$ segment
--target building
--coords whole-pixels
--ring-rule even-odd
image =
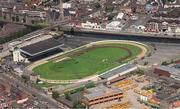
[[[108,71],[105,73],[99,76],[101,79],[106,80],[107,80],[107,84],[111,84],[121,80],[127,77],[125,75],[129,74],[129,73],[134,71],[138,69],[136,65],[132,64],[126,64],[128,65],[121,66],[109,71]]]
[[[82,28],[91,29],[101,29],[101,26],[97,23],[86,21],[85,23],[81,23]]]
[[[110,23],[106,25],[106,30],[111,30],[111,31],[115,30],[113,31],[121,30],[123,25],[120,21],[114,21],[110,22]]]
[[[154,73],[158,75],[158,76],[162,76],[172,78],[176,80],[180,80],[180,69],[178,68],[166,66],[162,66],[155,68]]]
[[[136,12],[141,13],[145,13],[146,11],[145,6],[147,2],[147,0],[137,0],[135,6],[136,4],[136,10],[135,8]]]
[[[180,100],[176,100],[178,101],[175,101],[171,104],[169,109],[180,109]]]
[[[13,61],[15,62],[26,61],[28,60],[25,60],[23,56],[21,54],[20,50],[17,48],[15,48],[13,52]]]
[[[16,62],[22,62],[35,61],[49,56],[59,52],[62,52],[61,46],[63,46],[63,43],[61,43],[52,38],[50,39],[45,40],[32,44],[28,45],[18,49],[16,48],[13,52],[13,60]]]
[[[171,7],[175,8],[179,8],[180,6],[180,1],[179,0],[175,0],[175,2],[167,2],[164,6],[164,8],[173,8]]]
[[[145,8],[146,12],[150,13],[154,13],[158,12],[159,6],[158,2],[154,1],[151,2],[145,5]]]
[[[122,20],[124,16],[124,14],[125,13],[122,12],[118,13],[118,14],[116,18],[117,19],[118,19]]]
[[[147,32],[154,32],[158,33],[159,31],[159,24],[155,22],[150,22],[146,24],[145,27],[146,27],[144,31]]]
[[[122,90],[118,89],[111,89],[106,87],[102,85],[98,86],[94,88],[86,89],[84,92],[83,98],[82,102],[88,106],[90,106],[103,103],[115,100],[120,100],[123,96]]]
[[[63,4],[63,9],[66,9],[71,8],[71,3],[66,3],[68,2],[64,3]]]

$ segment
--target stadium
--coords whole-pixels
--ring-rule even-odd
[[[131,41],[111,40],[107,40],[105,41],[101,41],[93,42],[77,48],[73,49],[72,50],[60,53],[43,60],[36,62],[29,66],[29,69],[33,71],[35,74],[39,75],[39,79],[46,82],[51,83],[73,83],[77,82],[88,81],[92,79],[94,79],[108,71],[119,66],[130,63],[134,60],[139,59],[143,57],[147,54],[148,50],[148,46],[144,44],[137,42]]]

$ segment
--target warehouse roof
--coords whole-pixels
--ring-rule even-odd
[[[32,44],[28,45],[24,47],[20,48],[21,52],[22,52],[30,56],[34,56],[48,51],[55,49],[61,46],[62,44],[63,46],[63,44],[59,42],[52,38],[42,41]]]
[[[105,95],[111,94],[122,93],[122,90],[118,89],[114,89],[113,87],[113,89],[103,86],[105,85],[101,85],[96,87],[88,89],[87,88],[88,94],[86,94],[83,96],[90,100],[100,97],[107,96]]]
[[[99,78],[106,79],[113,76],[121,73],[133,68],[137,68],[136,65],[132,64],[127,64],[121,67],[116,68],[112,70],[106,72],[105,74],[99,76],[101,77]]]
[[[171,74],[175,76],[180,76],[180,70],[176,68],[167,66],[161,66],[157,68],[165,71],[167,71]]]

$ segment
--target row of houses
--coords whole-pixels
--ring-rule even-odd
[[[148,22],[145,26],[145,30],[143,31],[148,32],[153,32],[157,33],[161,32],[176,33],[180,33],[180,24],[175,23],[161,22]]]
[[[114,16],[112,21],[108,21],[108,17],[104,16],[101,16],[99,13],[98,15],[99,11],[96,15],[96,13],[94,14],[90,14],[88,20],[83,21],[77,20],[72,20],[69,24],[69,26],[71,26],[79,28],[91,29],[100,30],[121,30],[122,28],[125,24],[127,20],[128,19],[129,19],[128,15],[123,12],[119,12],[115,17]]]

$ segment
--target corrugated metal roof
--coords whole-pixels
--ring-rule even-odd
[[[38,55],[38,54],[43,53],[50,50],[57,48],[63,44],[59,42],[52,38],[50,39],[49,39],[42,41],[32,44],[28,45],[24,47],[20,48],[21,51],[26,54],[31,56]]]
[[[100,76],[100,78],[105,79],[106,79],[113,76],[117,74],[119,74],[129,69],[136,67],[136,65],[132,64],[127,64],[123,66],[113,70],[109,71],[106,73]]]

